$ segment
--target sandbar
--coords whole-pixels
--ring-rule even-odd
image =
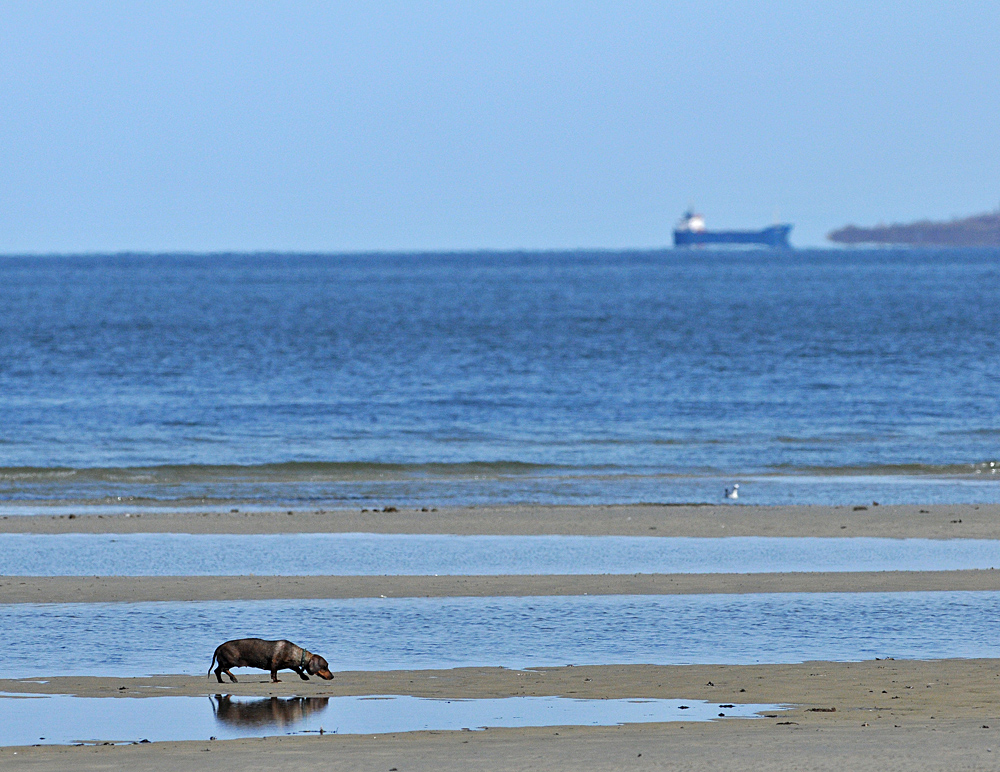
[[[59,677],[57,664],[40,663],[37,679],[0,681],[1,692],[51,692],[123,699],[127,696],[222,693],[266,696],[364,694],[395,694],[455,698],[549,695],[593,698],[654,697],[783,704],[790,708],[770,718],[599,727],[561,727],[376,735],[275,736],[257,739],[111,746],[0,748],[0,768],[38,771],[128,769],[153,772],[183,768],[248,771],[280,768],[436,772],[523,770],[813,770],[995,770],[1000,761],[1000,660],[939,660],[801,664],[571,667],[518,671],[495,668],[419,671],[337,673],[334,681],[268,683],[265,673],[243,673],[240,684],[220,685],[200,674],[128,679]],[[1000,539],[1000,505],[875,506],[871,501],[843,507],[716,505],[697,506],[639,505],[580,507],[501,506],[440,509],[420,504],[391,511],[162,512],[148,507],[123,515],[21,515],[0,517],[0,532],[69,533],[285,533],[336,532],[529,535],[544,534],[663,536],[788,536]],[[999,571],[583,576],[345,577],[1,577],[0,602],[37,602],[437,596],[462,595],[659,594],[710,592],[830,592],[1000,589]]]
[[[585,595],[641,595],[863,592],[1000,591],[1000,570],[964,570],[958,571],[811,572],[805,573],[577,575],[437,576],[193,576],[171,577],[0,577],[0,603],[90,603],[176,601],[438,597],[517,597]]]
[[[153,743],[148,745],[0,748],[0,767],[33,770],[126,768],[150,771],[194,767],[207,770],[294,768],[298,769],[391,770],[636,769],[749,769],[955,770],[995,768],[1000,750],[1000,664],[997,660],[875,661],[848,663],[811,662],[789,665],[606,666],[532,669],[472,668],[432,671],[340,672],[332,682],[269,682],[265,673],[241,672],[241,683],[220,685],[201,676],[166,676],[134,679],[60,678],[0,681],[0,692],[58,693],[125,699],[146,694],[204,695],[218,693],[265,696],[399,694],[448,699],[537,695],[589,698],[652,697],[702,699],[721,704],[748,702],[784,704],[788,709],[755,719],[726,719],[706,724],[677,722],[616,727],[556,727],[465,732],[423,732],[376,735],[275,736],[266,739]]]
[[[388,511],[330,510],[296,510],[261,512],[164,512],[148,506],[126,514],[106,515],[87,514],[85,507],[77,514],[46,515],[44,506],[30,510],[41,514],[0,516],[0,533],[331,533],[401,533],[483,535],[606,535],[700,537],[750,536],[828,537],[947,538],[1000,539],[1000,504],[923,505],[878,506],[869,501],[850,506],[679,505],[651,504],[593,506],[554,506],[532,505],[468,507],[434,510],[428,507],[392,508]]]

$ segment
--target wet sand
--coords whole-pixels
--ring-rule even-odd
[[[728,593],[980,591],[1000,591],[1000,570],[921,571],[725,574],[546,575],[470,576],[230,576],[138,577],[0,577],[0,603],[63,603],[237,600],[378,598],[383,597],[515,597],[583,595],[658,595]]]
[[[804,724],[777,727],[774,720],[681,725],[650,724],[610,728],[580,728],[508,729],[479,732],[421,733],[375,736],[280,737],[212,742],[158,743],[138,746],[0,749],[0,765],[5,769],[41,772],[68,770],[131,770],[149,772],[196,769],[205,772],[271,772],[275,770],[359,772],[488,772],[504,770],[545,770],[549,772],[606,772],[656,770],[684,772],[718,772],[722,770],[845,772],[960,772],[996,769],[999,746],[996,729],[982,729],[978,719],[934,721],[934,725],[896,727],[882,720],[868,726],[827,724],[816,718]]]
[[[769,719],[644,725],[415,733],[375,736],[280,737],[219,742],[188,742],[125,746],[0,748],[0,768],[35,770],[128,768],[154,771],[194,767],[205,770],[303,769],[388,770],[665,769],[968,770],[1000,767],[1000,660],[945,660],[743,666],[607,666],[518,671],[488,668],[437,671],[338,673],[334,682],[268,684],[266,674],[245,672],[240,684],[222,686],[199,675],[132,679],[52,677],[59,667],[40,663],[37,681],[0,681],[0,691],[65,693],[96,696],[230,693],[252,695],[406,694],[448,698],[553,695],[573,697],[659,697],[789,704],[792,708]],[[0,520],[0,532],[161,532],[230,533],[333,532],[710,536],[857,536],[1000,539],[1000,506],[872,507],[848,507],[659,506],[579,507],[495,507],[440,511],[181,514],[142,511],[133,516],[9,516]],[[729,575],[446,577],[172,577],[0,578],[0,602],[175,600],[440,595],[663,594],[689,592],[879,591],[1000,589],[999,571]]]
[[[348,532],[486,535],[605,535],[718,537],[727,536],[781,536],[1000,539],[1000,505],[873,506],[869,501],[853,506],[656,505],[578,506],[496,506],[424,511],[420,508],[402,508],[393,512],[348,510],[275,512],[175,513],[138,508],[129,515],[88,515],[83,507],[78,515],[0,515],[0,533],[137,533],[148,532],[203,533],[344,533]]]
[[[489,730],[481,732],[425,732],[370,736],[279,737],[219,742],[156,743],[142,746],[0,748],[0,766],[12,769],[120,769],[161,770],[194,766],[208,770],[280,768],[291,765],[301,769],[465,770],[552,769],[718,769],[721,763],[735,769],[963,770],[996,768],[1000,746],[1000,663],[994,660],[884,661],[854,663],[811,662],[794,665],[728,666],[633,666],[569,667],[521,671],[490,668],[423,671],[337,673],[334,681],[268,683],[265,673],[242,673],[241,683],[222,686],[199,675],[133,679],[51,678],[44,684],[33,681],[0,681],[0,692],[70,693],[119,699],[146,694],[326,695],[403,694],[434,698],[460,698],[553,695],[584,698],[651,697],[701,699],[719,703],[756,702],[789,704],[789,709],[751,720],[731,719],[705,724],[680,722],[607,728],[569,727]]]

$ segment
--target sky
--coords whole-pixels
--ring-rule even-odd
[[[670,244],[673,225],[690,204],[705,215],[709,227],[761,227],[777,220],[793,223],[792,244],[822,247],[827,232],[842,225],[941,219],[995,210],[1000,206],[1000,4],[993,2],[742,0],[683,2],[470,2],[159,2],[61,2],[6,0],[0,5],[0,254],[142,251],[362,251],[499,249],[652,248]]]

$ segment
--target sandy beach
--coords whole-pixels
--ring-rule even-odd
[[[197,675],[130,679],[66,678],[0,682],[3,692],[59,693],[136,700],[144,694],[206,695],[216,693],[263,696],[276,695],[411,694],[432,699],[548,695],[584,698],[651,697],[782,703],[789,708],[757,719],[724,719],[709,723],[674,722],[605,728],[561,727],[453,732],[421,732],[371,736],[342,735],[108,746],[1,748],[0,761],[4,768],[37,770],[125,768],[156,771],[194,766],[209,770],[281,768],[290,765],[303,769],[385,770],[638,769],[717,770],[720,765],[767,770],[972,770],[996,768],[1000,744],[1000,668],[995,660],[947,660],[931,662],[877,661],[854,663],[809,662],[796,665],[658,667],[650,666],[570,667],[524,671],[493,668],[432,671],[337,673],[334,682],[269,684],[264,674],[245,675],[239,684],[220,686]]]
[[[1000,761],[1000,661],[951,659],[935,661],[810,662],[796,665],[563,667],[524,671],[496,668],[387,672],[337,672],[334,682],[269,681],[263,672],[241,671],[241,683],[221,686],[199,674],[126,679],[62,677],[41,662],[36,680],[0,680],[0,692],[70,694],[124,700],[154,695],[199,695],[316,696],[394,694],[448,699],[537,695],[589,698],[678,698],[788,705],[772,718],[719,720],[715,722],[416,733],[370,736],[336,735],[118,746],[0,748],[0,767],[31,770],[128,768],[158,770],[193,767],[210,770],[282,768],[363,770],[656,769],[716,770],[723,766],[760,769],[951,770],[994,769]],[[877,536],[897,538],[1000,538],[1000,506],[868,507],[628,506],[606,507],[496,507],[441,511],[182,514],[143,511],[132,515],[9,517],[0,520],[0,532],[172,532],[211,533],[344,532],[502,534],[609,534],[675,536]],[[0,577],[0,603],[38,602],[441,596],[980,590],[1000,590],[1000,571],[584,576],[342,577]]]

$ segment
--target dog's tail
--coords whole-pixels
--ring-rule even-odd
[[[218,648],[213,654],[213,656],[206,678],[210,678],[212,671],[213,666],[215,665],[218,652]]]

